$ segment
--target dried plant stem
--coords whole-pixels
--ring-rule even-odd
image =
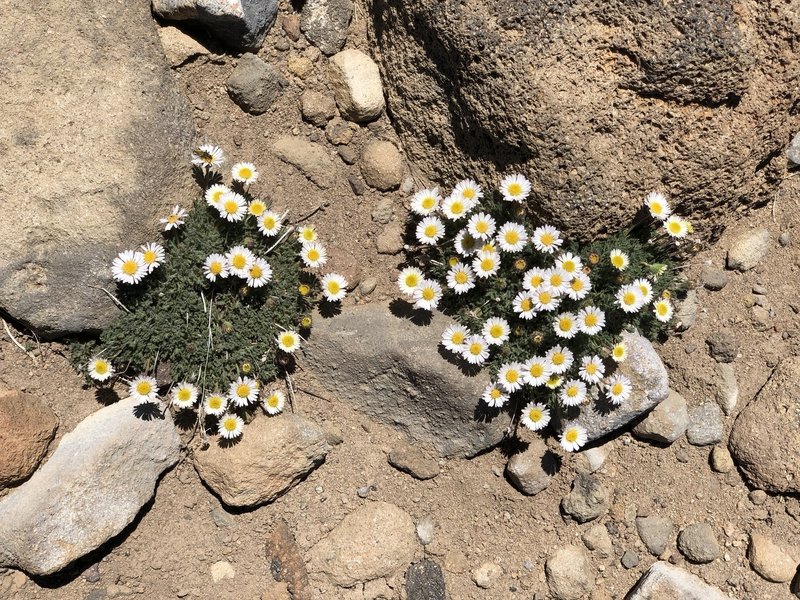
[[[36,357],[21,344],[13,335],[7,322],[2,318],[4,329],[8,336],[14,344],[16,346],[35,362],[36,362]]]
[[[106,289],[100,286],[90,285],[87,286],[94,289],[98,289],[106,293],[112,300],[115,304],[124,310],[129,313],[131,312],[116,296]]]
[[[289,402],[292,413],[296,413],[295,406],[295,395],[293,383],[291,377],[288,373],[285,373],[285,378],[287,386],[289,393]]]

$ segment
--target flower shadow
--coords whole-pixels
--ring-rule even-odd
[[[408,320],[418,326],[426,326],[431,324],[433,316],[430,311],[415,308],[413,304],[403,299],[397,298],[389,304],[390,311],[395,317]]]
[[[134,416],[144,421],[161,420],[165,419],[166,407],[155,402],[142,402],[134,407],[133,412]]]

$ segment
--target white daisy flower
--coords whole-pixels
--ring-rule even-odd
[[[661,299],[654,303],[654,313],[657,319],[661,322],[668,322],[672,318],[673,314],[673,307],[671,302],[667,299]]]
[[[230,273],[241,278],[248,278],[249,272],[256,258],[250,250],[243,246],[234,246],[226,253],[225,258]]]
[[[568,276],[573,277],[582,272],[581,271],[583,266],[581,258],[569,252],[565,252],[560,254],[555,263],[556,268],[566,272]]]
[[[631,381],[624,375],[617,373],[608,378],[606,385],[606,391],[609,401],[615,405],[620,405],[630,396],[632,389]]]
[[[439,302],[442,296],[442,288],[438,283],[432,280],[423,280],[414,291],[413,296],[415,302],[414,306],[417,308],[431,311],[437,308]]]
[[[264,235],[268,237],[272,237],[278,234],[278,233],[282,227],[282,215],[276,212],[269,210],[257,217],[258,230]]]
[[[661,192],[654,191],[647,194],[644,201],[645,206],[648,208],[652,217],[662,221],[669,217],[671,210],[668,202],[666,198]]]
[[[523,288],[530,291],[537,289],[545,282],[545,270],[537,267],[534,267],[525,272],[523,276]]]
[[[454,246],[458,254],[465,256],[469,256],[477,252],[481,249],[481,242],[469,234],[468,230],[462,230],[457,235],[454,241]]]
[[[525,372],[524,365],[520,363],[510,363],[502,365],[497,375],[499,384],[509,393],[513,393],[521,388],[524,382],[524,374]]]
[[[151,243],[143,244],[140,248],[143,260],[148,269],[148,272],[151,272],[165,261],[165,250],[163,246],[157,243],[153,242]]]
[[[544,279],[544,285],[550,288],[554,292],[560,295],[569,289],[570,276],[563,270],[556,268],[549,268],[545,270]]]
[[[545,357],[548,362],[551,373],[556,375],[560,375],[567,372],[571,367],[574,361],[574,355],[567,347],[556,345],[547,352]]]
[[[176,229],[183,225],[188,214],[189,213],[178,205],[177,204],[166,218],[159,218],[160,223],[165,224],[165,231],[169,231],[172,229]]]
[[[517,294],[513,300],[512,305],[513,310],[517,313],[520,318],[526,320],[532,320],[536,314],[536,311],[532,296],[529,292],[524,291]]]
[[[639,287],[631,285],[625,285],[620,288],[616,295],[616,300],[619,307],[626,313],[634,313],[639,311],[644,305],[644,297]]]
[[[265,260],[261,258],[255,258],[251,266],[248,271],[247,278],[247,286],[254,288],[260,288],[271,280],[273,271],[269,263]]]
[[[228,396],[232,403],[238,407],[245,407],[257,401],[259,389],[258,383],[253,379],[249,377],[244,377],[239,376],[235,381],[230,384]]]
[[[643,297],[642,299],[643,305],[649,304],[652,299],[653,295],[653,290],[651,282],[645,278],[640,278],[633,281],[631,285],[636,286],[640,289]]]
[[[444,216],[449,220],[457,220],[465,216],[469,211],[471,207],[461,198],[454,195],[451,195],[442,202],[441,209]]]
[[[579,372],[579,377],[588,383],[599,383],[605,372],[605,368],[600,357],[596,355],[591,356],[585,356],[581,358],[581,366]]]
[[[223,196],[231,191],[228,187],[222,184],[214,184],[207,189],[204,196],[205,200],[208,205],[218,209]]]
[[[561,386],[564,380],[564,378],[556,374],[551,374],[546,381],[545,384],[549,389],[554,390]]]
[[[244,422],[242,418],[234,414],[224,414],[219,420],[218,430],[220,436],[226,439],[235,439],[242,435],[244,426]]]
[[[298,333],[292,330],[285,330],[278,335],[276,339],[279,349],[287,353],[294,353],[300,346],[301,339]]]
[[[248,185],[255,183],[258,178],[259,174],[254,164],[247,162],[241,162],[233,165],[231,172],[231,178],[235,181]]]
[[[544,385],[552,374],[549,359],[539,356],[534,356],[523,364],[525,383],[533,387]]]
[[[172,402],[175,406],[181,409],[187,409],[192,407],[198,399],[198,390],[196,386],[187,382],[182,382],[173,389]]]
[[[301,244],[316,241],[318,236],[315,226],[311,225],[306,225],[298,228],[298,240]]]
[[[457,183],[453,191],[452,196],[460,199],[465,203],[469,210],[480,202],[484,195],[481,187],[472,179],[465,179]]]
[[[525,200],[531,192],[531,184],[525,177],[520,174],[513,174],[505,177],[500,184],[500,190],[505,201],[514,202],[520,202]]]
[[[452,324],[446,328],[442,335],[441,341],[446,349],[454,353],[461,354],[463,350],[465,341],[471,334],[467,328],[458,324]]]
[[[531,402],[523,408],[520,421],[524,426],[533,431],[539,431],[548,425],[551,419],[550,410],[543,404],[535,402]]]
[[[627,254],[618,249],[613,249],[610,253],[610,261],[613,266],[620,271],[624,271],[628,267],[629,263],[629,258]]]
[[[568,297],[574,300],[581,300],[587,296],[592,287],[592,286],[589,276],[581,272],[577,272],[567,286],[564,292]]]
[[[621,363],[625,361],[627,357],[628,353],[628,348],[626,342],[620,341],[613,346],[611,353],[611,358],[617,363]]]
[[[94,357],[89,362],[87,366],[87,372],[91,378],[97,381],[106,381],[114,375],[114,369],[110,361],[100,357]]]
[[[215,145],[209,144],[204,144],[192,151],[192,164],[207,169],[218,169],[224,162],[224,154],[221,148]]]
[[[444,236],[445,230],[443,222],[438,218],[434,216],[429,216],[422,219],[418,224],[416,230],[416,236],[418,241],[423,244],[430,245],[434,245]]]
[[[570,312],[565,312],[558,314],[553,323],[553,328],[557,336],[568,340],[576,336],[579,330],[579,324],[576,315]]]
[[[408,296],[413,296],[414,292],[423,280],[424,278],[422,271],[415,267],[407,267],[400,271],[397,281],[398,287],[402,293]]]
[[[689,222],[676,215],[672,215],[664,221],[664,228],[671,237],[682,238],[686,236],[689,232]]]
[[[490,239],[496,230],[496,223],[493,217],[487,213],[479,212],[479,213],[472,215],[468,221],[467,226],[468,232],[474,237],[481,240],[486,240]]]
[[[547,254],[551,254],[564,243],[560,233],[555,227],[549,225],[545,225],[536,229],[533,233],[533,243],[536,249]]]
[[[578,451],[588,440],[588,434],[586,428],[576,423],[572,422],[566,424],[560,436],[560,445],[565,451],[572,452]]]
[[[247,205],[246,200],[242,195],[235,192],[227,192],[221,199],[217,207],[221,217],[230,222],[237,222],[242,220],[246,213],[246,209]]]
[[[158,386],[155,378],[143,375],[141,375],[131,380],[129,388],[129,395],[139,402],[151,402],[157,399]]]
[[[228,400],[226,396],[215,392],[216,393],[207,394],[204,400],[204,410],[206,414],[214,416],[220,416],[226,412],[228,405]]]
[[[263,401],[264,408],[269,415],[276,415],[283,411],[286,399],[285,394],[279,390],[272,390],[268,396]]]
[[[581,331],[588,335],[594,335],[601,331],[605,324],[605,312],[598,308],[593,306],[587,306],[580,310],[577,316],[578,325]]]
[[[487,278],[496,274],[500,267],[500,257],[497,252],[485,250],[481,250],[473,260],[472,267],[477,277],[482,278]]]
[[[317,268],[323,265],[327,262],[327,253],[323,245],[316,241],[314,242],[309,242],[303,245],[300,252],[300,256],[307,267],[313,268]]]
[[[468,337],[465,341],[462,353],[465,360],[472,364],[482,364],[489,358],[489,345],[486,341],[483,336],[477,335],[473,335]]]
[[[573,379],[566,382],[559,395],[559,399],[562,405],[567,407],[574,406],[578,406],[586,401],[587,395],[587,389],[585,383],[577,379]]]
[[[205,260],[203,266],[203,271],[206,278],[213,282],[216,281],[217,277],[226,278],[229,274],[229,268],[227,260],[223,255],[214,253],[208,256]]]
[[[411,210],[415,213],[422,216],[427,216],[435,212],[442,200],[437,188],[431,189],[424,189],[417,192],[413,197],[411,203]]]
[[[506,252],[519,252],[524,248],[528,240],[528,235],[524,227],[520,224],[512,222],[508,222],[501,226],[497,235],[497,242],[501,249]]]
[[[258,219],[260,217],[266,212],[268,208],[266,203],[262,200],[258,199],[252,199],[247,206],[247,212]]]
[[[537,311],[542,311],[547,312],[555,310],[560,305],[560,300],[557,294],[552,290],[545,286],[541,286],[541,287],[530,292],[534,306]]]
[[[510,327],[508,323],[505,319],[498,317],[488,318],[482,329],[482,334],[489,345],[501,345],[510,338]]]
[[[502,387],[496,383],[490,383],[485,389],[481,397],[484,402],[490,407],[494,408],[503,406],[508,401],[509,397]]]
[[[119,282],[130,284],[137,284],[148,274],[148,268],[144,261],[144,257],[142,253],[129,250],[120,253],[112,262],[112,274],[114,279]]]
[[[455,291],[456,294],[462,294],[475,287],[474,279],[474,275],[470,267],[459,262],[449,269],[447,276],[447,286]]]

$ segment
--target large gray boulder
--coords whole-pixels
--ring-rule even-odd
[[[497,184],[502,173],[519,169],[533,181],[531,205],[575,236],[589,237],[627,225],[652,187],[666,190],[697,223],[698,236],[718,234],[722,214],[741,205],[764,203],[777,188],[790,132],[798,130],[798,117],[792,111],[794,75],[785,58],[795,52],[785,31],[794,31],[795,10],[789,3],[776,7],[762,2],[743,12],[735,0],[654,2],[575,0],[477,0],[473,2],[432,2],[421,0],[370,0],[371,34],[376,45],[391,115],[409,159],[426,175],[446,186],[467,175]]]
[[[471,456],[500,442],[510,419],[507,413],[480,415],[481,394],[490,381],[486,371],[469,376],[456,364],[444,358],[450,355],[439,351],[440,335],[452,320],[437,312],[427,324],[417,324],[399,309],[395,315],[385,306],[376,303],[348,308],[333,318],[317,318],[305,349],[304,369],[332,395],[350,402],[360,410],[407,433],[411,439],[433,444],[441,456],[460,455]]]
[[[99,330],[110,322],[118,310],[99,286],[112,290],[110,265],[117,252],[157,239],[158,217],[165,216],[172,205],[189,203],[195,191],[191,181],[190,158],[193,124],[186,101],[177,88],[164,57],[148,3],[141,0],[120,3],[112,10],[101,0],[54,0],[44,3],[10,5],[0,25],[0,103],[3,107],[3,125],[0,129],[0,153],[5,158],[0,181],[0,309],[45,337],[87,330]]]
[[[79,558],[91,552],[119,533],[132,522],[141,509],[153,496],[157,482],[162,473],[178,461],[180,448],[180,440],[171,419],[138,407],[134,399],[126,399],[99,410],[82,421],[72,432],[65,434],[51,458],[27,481],[0,502],[0,566],[17,568],[34,575],[47,575],[60,571]]]

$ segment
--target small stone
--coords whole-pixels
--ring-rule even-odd
[[[99,568],[99,564],[95,563],[85,570],[82,575],[85,580],[90,583],[95,583],[99,581],[101,576]]]
[[[545,567],[547,582],[552,595],[558,600],[579,600],[587,597],[594,585],[594,576],[588,558],[582,549],[576,546],[569,545],[555,551],[547,560]]]
[[[490,562],[486,562],[472,572],[472,581],[479,587],[483,589],[490,589],[503,574],[503,570],[499,565]]]
[[[579,453],[577,457],[576,468],[587,473],[593,473],[599,470],[608,458],[610,451],[610,444],[602,445],[589,448]]]
[[[671,444],[684,434],[689,424],[689,414],[687,404],[684,398],[674,390],[670,390],[669,396],[655,407],[644,420],[637,424],[633,429],[633,433],[638,437],[664,443]]]
[[[535,438],[524,451],[512,456],[507,463],[506,472],[513,485],[523,493],[529,495],[534,495],[547,488],[557,467],[557,458],[548,450],[544,441],[539,438]]]
[[[626,550],[623,554],[621,559],[621,563],[626,569],[630,569],[636,567],[640,563],[638,555],[634,552],[630,550]]]
[[[0,489],[23,480],[33,473],[46,453],[58,427],[58,419],[48,405],[37,397],[18,391],[2,390],[0,394],[0,445],[3,449],[0,459]]]
[[[768,537],[760,533],[755,532],[750,535],[750,544],[748,549],[747,556],[753,570],[766,580],[777,583],[785,583],[791,581],[797,570],[798,562]]]
[[[714,381],[716,392],[716,400],[726,415],[730,415],[733,411],[738,403],[739,395],[739,389],[734,367],[731,363],[716,363],[716,369],[717,375]]]
[[[298,41],[301,33],[300,26],[300,17],[294,13],[283,17],[281,25],[288,38],[293,41]]]
[[[284,52],[289,50],[291,46],[288,40],[284,38],[280,38],[274,43],[274,48],[279,51]]]
[[[781,247],[786,247],[790,245],[792,237],[790,232],[786,231],[781,233],[778,240]]]
[[[681,447],[676,449],[675,453],[675,457],[678,462],[683,463],[688,463],[689,459],[688,454],[685,449]]]
[[[362,296],[366,296],[372,293],[376,289],[378,282],[377,278],[373,277],[369,277],[362,280],[359,285],[359,292]]]
[[[241,57],[232,73],[226,82],[226,87],[233,101],[248,113],[257,115],[266,112],[272,105],[286,85],[286,81],[281,74],[254,54],[244,53]]]
[[[227,579],[235,579],[235,571],[231,563],[224,561],[217,561],[211,565],[210,572],[214,583]]]
[[[301,97],[301,110],[303,118],[307,121],[319,127],[323,127],[327,124],[329,120],[336,116],[336,107],[334,99],[331,96],[310,90],[305,90]]]
[[[211,519],[217,527],[222,528],[231,527],[235,525],[235,518],[220,506],[217,506],[210,511]]]
[[[349,146],[340,146],[337,151],[341,159],[347,164],[354,164],[358,159],[360,155],[356,148]]]
[[[649,516],[636,518],[636,527],[640,538],[649,552],[656,556],[660,556],[666,549],[673,535],[674,526],[672,521],[668,517],[662,516],[653,515]]]
[[[406,585],[405,583],[406,600],[446,600],[445,586],[445,582],[441,567],[435,562],[429,558],[425,558],[419,562],[412,565],[406,573]]]
[[[704,523],[690,524],[682,530],[678,537],[678,548],[685,557],[692,562],[699,563],[708,563],[717,559],[721,554],[720,548],[712,529],[708,524]]]
[[[753,294],[760,295],[764,296],[768,294],[768,292],[767,288],[761,285],[754,285],[752,289]]]
[[[180,66],[199,56],[207,56],[210,51],[194,39],[184,33],[178,28],[170,26],[165,26],[158,29],[158,34],[165,56],[171,67],[175,68]]]
[[[361,171],[367,184],[381,191],[387,191],[399,188],[403,175],[404,167],[402,158],[396,146],[390,142],[381,140],[372,140],[366,144],[362,152],[361,163]]]
[[[717,362],[724,363],[730,363],[734,361],[738,353],[739,348],[733,335],[725,330],[718,330],[711,334],[706,340],[709,347],[709,353]]]
[[[756,489],[750,492],[748,496],[750,500],[754,505],[758,506],[762,505],[766,501],[768,497],[767,493],[764,490]]]
[[[570,493],[562,499],[561,506],[565,513],[571,516],[581,524],[597,518],[606,512],[609,508],[611,497],[610,491],[593,475],[578,473],[575,478]]]
[[[367,190],[366,186],[361,179],[354,175],[348,175],[348,182],[350,185],[353,192],[357,196],[362,196]]]
[[[787,149],[787,157],[790,161],[796,165],[800,165],[800,133],[796,133],[793,137]]]
[[[727,473],[733,470],[735,465],[731,455],[727,448],[723,446],[715,446],[711,452],[710,461],[713,470],[720,473]]]
[[[763,228],[759,228],[740,235],[733,240],[727,254],[727,268],[740,271],[747,271],[753,268],[761,261],[768,251],[771,243],[771,235],[769,231]]]
[[[400,191],[405,195],[409,195],[413,189],[414,185],[414,181],[412,177],[408,175],[403,181],[401,185]]]
[[[597,524],[588,529],[582,536],[582,540],[586,547],[593,552],[600,558],[607,558],[613,556],[613,544],[610,536],[607,527],[603,525]]]
[[[287,69],[289,73],[301,79],[305,79],[313,72],[314,66],[312,61],[306,55],[291,54],[287,60]]]
[[[379,254],[394,255],[402,251],[404,246],[403,237],[403,231],[399,223],[389,223],[375,239],[376,249]]]
[[[674,317],[675,327],[677,331],[687,331],[696,321],[699,310],[699,303],[697,298],[697,294],[695,290],[689,290],[686,294],[685,298],[679,302]]]
[[[329,142],[335,145],[345,145],[350,143],[354,136],[356,126],[338,117],[334,117],[326,126],[326,136]],[[355,149],[351,149],[354,153],[354,158],[350,160],[343,158],[348,164],[352,164],[356,162],[358,155]]]
[[[687,439],[689,443],[696,446],[700,446],[716,444],[722,440],[723,432],[723,416],[722,411],[716,403],[707,402],[689,410],[689,424],[687,430]]]
[[[371,213],[372,220],[381,224],[388,224],[391,220],[393,215],[394,201],[391,197],[381,198]]]
[[[340,111],[349,119],[356,122],[364,122],[376,119],[382,112],[384,108],[384,102],[383,89],[377,64],[367,55],[359,50],[353,49],[347,49],[333,56],[330,61],[331,67],[329,76]]]
[[[280,138],[273,143],[272,150],[278,158],[292,165],[298,169],[308,178],[320,188],[327,189],[334,185],[336,178],[336,170],[335,165],[322,145],[306,141],[297,137],[285,136]]]
[[[411,475],[416,478],[422,480],[432,479],[438,475],[440,471],[438,460],[428,453],[423,450],[419,445],[403,442],[394,448],[390,453],[388,457],[388,462],[396,468]]]
[[[723,289],[727,285],[729,278],[728,274],[722,270],[711,266],[707,266],[702,269],[701,279],[705,288],[712,291],[718,291]]]
[[[357,495],[361,498],[365,498],[369,495],[370,491],[370,487],[368,486],[362,486],[357,489]]]
[[[302,11],[300,25],[302,31],[310,42],[326,55],[331,55],[342,49],[347,38],[348,29],[353,13],[353,5],[352,0],[305,0]]]
[[[429,514],[419,518],[416,524],[416,530],[418,538],[423,545],[429,545],[433,540],[436,524],[435,520]]]

